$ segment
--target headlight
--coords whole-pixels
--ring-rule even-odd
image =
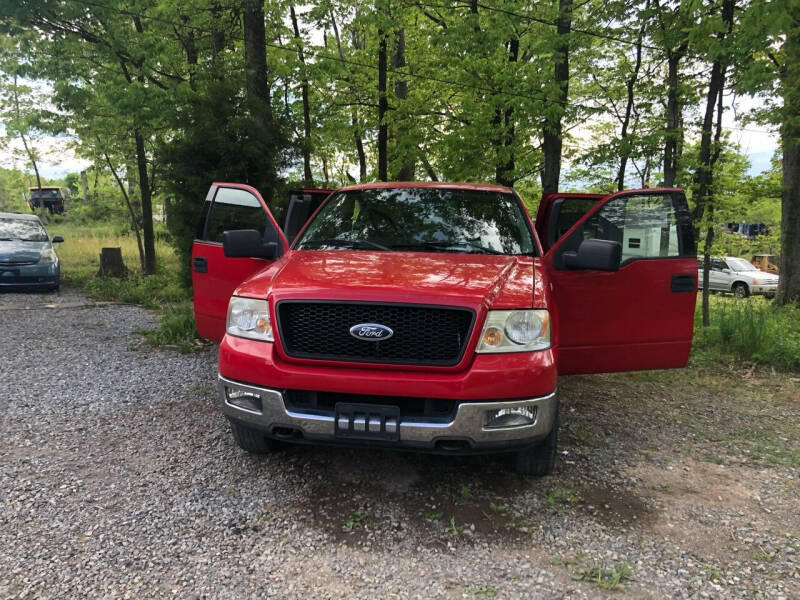
[[[54,249],[52,248],[47,248],[41,252],[41,256],[39,262],[43,264],[52,264],[58,262],[58,258]]]
[[[230,301],[228,309],[226,330],[228,334],[239,337],[272,342],[274,339],[267,300],[263,300],[233,296]]]
[[[550,347],[550,327],[548,311],[543,309],[532,309],[528,310],[507,310],[489,311],[476,352],[481,353],[500,353],[533,351],[546,349]]]

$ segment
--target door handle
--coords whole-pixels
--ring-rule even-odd
[[[204,257],[194,257],[192,260],[192,267],[193,271],[200,273],[207,273],[207,259]]]
[[[695,276],[691,274],[677,274],[672,276],[670,283],[670,291],[674,293],[678,293],[695,292]]]

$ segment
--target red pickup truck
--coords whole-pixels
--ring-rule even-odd
[[[556,455],[558,420],[557,375],[683,367],[689,357],[697,286],[696,255],[686,198],[680,189],[642,189],[610,194],[550,194],[543,197],[534,223],[515,190],[494,185],[434,183],[383,183],[353,186],[335,190],[300,190],[291,196],[283,229],[279,227],[257,189],[242,184],[216,183],[209,189],[192,255],[195,318],[200,335],[220,342],[218,384],[222,407],[239,447],[256,454],[271,451],[279,441],[389,447],[441,453],[509,453],[519,473],[540,476],[551,472]]]

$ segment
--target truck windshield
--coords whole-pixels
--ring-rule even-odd
[[[306,229],[294,249],[352,249],[395,251],[452,252],[521,255],[533,255],[535,250],[529,226],[517,199],[511,194],[491,191],[439,188],[388,188],[344,191],[336,194],[329,199]]]
[[[18,240],[34,242],[45,242],[49,239],[45,230],[38,221],[25,219],[2,218],[0,221],[0,240]]]

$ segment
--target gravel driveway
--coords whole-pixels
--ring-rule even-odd
[[[0,434],[0,598],[188,597],[193,598],[517,598],[800,597],[800,381],[797,377],[691,369],[678,372],[567,378],[562,380],[562,455],[555,476],[532,482],[506,472],[497,457],[458,458],[384,452],[302,447],[264,457],[251,457],[237,450],[214,400],[215,352],[184,355],[143,345],[136,329],[153,326],[156,318],[138,307],[96,304],[69,289],[58,296],[0,294],[0,372],[2,383]]]

